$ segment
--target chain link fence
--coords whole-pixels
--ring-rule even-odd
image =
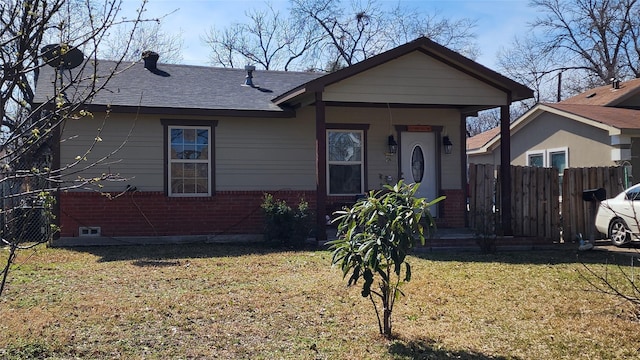
[[[37,176],[31,169],[43,168],[46,158],[34,164],[35,166],[29,170],[23,170],[5,171],[0,174],[0,202],[1,210],[0,223],[2,231],[1,236],[5,243],[43,243],[48,241],[52,235],[52,226],[53,216],[50,208],[51,204],[46,202],[46,198],[42,196],[42,190],[49,188],[49,182],[45,176]]]

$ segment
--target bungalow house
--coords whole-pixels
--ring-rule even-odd
[[[561,171],[566,167],[575,167],[624,166],[627,170],[627,186],[640,179],[640,103],[640,78],[624,82],[615,81],[611,84],[592,89],[557,103],[540,103],[536,105],[510,125],[511,156],[510,161],[511,165],[556,167]],[[467,139],[468,163],[485,164],[500,164],[500,128],[495,128]]]
[[[490,108],[508,109],[509,103],[531,97],[532,90],[425,38],[421,38],[330,74],[219,68],[156,63],[156,56],[147,56],[145,63],[124,63],[87,107],[93,116],[65,120],[53,161],[63,167],[81,158],[88,164],[100,158],[109,159],[93,167],[68,169],[68,180],[117,174],[122,181],[102,182],[99,188],[60,191],[58,195],[60,236],[57,244],[108,243],[228,239],[259,235],[264,228],[260,205],[265,192],[294,205],[303,197],[316,214],[317,240],[325,239],[325,216],[367,191],[400,180],[421,183],[419,195],[431,199],[444,194],[448,198],[432,210],[439,227],[464,227],[466,190],[465,117]],[[39,103],[51,102],[55,69],[43,68],[38,81],[36,99]],[[111,72],[116,63],[101,60],[95,64],[97,73]]]

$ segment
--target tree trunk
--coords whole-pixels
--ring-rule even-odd
[[[384,331],[383,335],[388,338],[390,338],[392,333],[391,314],[392,312],[386,305],[383,311],[383,323]]]

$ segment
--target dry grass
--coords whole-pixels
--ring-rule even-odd
[[[59,249],[38,248],[36,252],[21,253],[0,306],[0,358],[95,359],[99,358],[146,359],[482,359],[619,359],[640,358],[640,325],[632,308],[621,300],[592,291],[579,274],[582,268],[573,251],[547,251],[504,253],[485,255],[474,253],[430,253],[411,258],[414,276],[394,312],[394,341],[379,337],[374,313],[368,300],[360,297],[358,288],[346,288],[339,270],[330,266],[330,254],[325,251],[278,252],[258,246],[186,245],[172,246]],[[583,258],[596,271],[604,271],[607,253],[588,253]]]

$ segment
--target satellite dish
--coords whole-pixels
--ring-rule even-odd
[[[84,60],[84,54],[77,48],[65,46],[69,49],[63,54],[61,54],[61,44],[51,44],[44,46],[41,50],[41,56],[47,64],[53,67],[61,69],[72,69],[82,64]]]

